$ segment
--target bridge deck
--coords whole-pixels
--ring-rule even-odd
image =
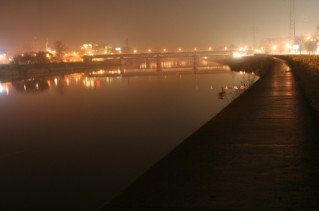
[[[119,58],[128,59],[136,59],[141,58],[139,59],[151,58],[156,59],[157,57],[164,58],[191,58],[195,56],[208,56],[218,57],[227,56],[231,56],[233,52],[231,51],[195,51],[191,52],[156,52],[148,53],[120,54],[109,54],[95,55],[91,56],[87,55],[82,58],[87,59],[101,58],[110,59],[121,59]]]
[[[278,61],[275,68],[259,81],[241,97],[234,102],[216,117],[205,125],[157,164],[119,196],[106,206],[104,210],[156,210],[233,209],[282,209],[291,208],[310,209],[318,206],[317,202],[318,184],[318,146],[318,136],[307,105],[292,73],[287,71],[287,66]]]

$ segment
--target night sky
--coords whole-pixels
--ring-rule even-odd
[[[253,26],[256,26],[257,41],[263,38],[288,36],[289,24],[289,0],[156,0],[54,0],[50,1],[42,0],[0,0],[0,48],[9,51],[15,51],[36,42],[43,47],[47,38],[51,43],[56,40],[63,40],[69,48],[77,48],[83,43],[108,43],[113,46],[125,46],[125,38],[129,39],[130,47],[139,49],[148,48],[191,48],[195,47],[202,48],[210,46],[228,45],[232,44],[239,45],[251,45],[253,41]],[[319,0],[296,0],[296,14],[297,34],[314,34],[319,20]]]

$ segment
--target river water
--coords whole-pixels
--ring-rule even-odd
[[[26,80],[0,83],[0,132],[1,136],[0,149],[0,163],[2,171],[0,176],[1,196],[0,210],[8,207],[20,209],[45,210],[96,210],[125,188],[139,176],[224,108],[259,77],[252,74],[232,72],[228,68],[194,73],[190,71],[180,71],[148,74],[130,73],[123,76],[117,70],[109,72],[101,70],[91,72],[51,77],[33,78]]]

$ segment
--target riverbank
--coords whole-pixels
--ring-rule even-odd
[[[303,89],[308,101],[311,105],[313,107],[314,111],[316,114],[317,123],[319,123],[319,56],[305,55],[296,55],[292,56],[283,56],[279,57],[287,61],[292,69],[296,74],[298,81]]]
[[[277,60],[271,70],[239,98],[234,101],[218,115],[206,124],[154,166],[127,189],[104,208],[104,210],[192,210],[237,209],[314,209],[318,207],[318,194],[319,190],[318,179],[318,135],[308,106],[293,74],[285,64]]]
[[[274,60],[271,56],[263,55],[255,55],[257,56],[252,56],[244,57],[236,59],[234,58],[222,60],[220,62],[230,67],[232,71],[238,71],[236,72],[242,71],[249,72],[247,73],[252,73],[252,72],[262,77],[263,77],[274,64]]]
[[[29,77],[38,76],[36,77],[43,76],[47,76],[61,74],[67,74],[101,68],[105,69],[116,66],[112,63],[102,62],[87,63],[81,62],[76,62],[72,63],[57,63],[39,64],[17,65],[9,64],[11,65],[0,65],[0,82],[3,82],[24,79]]]
[[[0,82],[3,82],[17,80],[35,76],[44,76],[62,74],[67,74],[86,71],[88,70],[101,69],[119,68],[120,63],[110,61],[106,62],[93,62],[87,63],[83,62],[65,63],[53,63],[41,64],[9,65],[0,65]],[[269,69],[269,66],[272,65],[272,61],[271,57],[267,56],[256,56],[252,57],[247,57],[239,59],[235,59],[231,58],[218,61],[220,64],[229,66],[234,71],[238,71],[253,72],[260,76],[264,74],[263,70]],[[205,71],[205,67],[201,68]],[[221,67],[217,67],[218,70]]]

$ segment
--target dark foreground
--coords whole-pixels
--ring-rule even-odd
[[[317,201],[318,197],[318,138],[311,112],[296,82],[293,74],[281,61],[277,61],[274,69],[258,82],[241,97],[234,102],[216,117],[205,125],[157,164],[125,191],[103,209],[108,210],[182,210],[235,209],[287,209],[291,208],[304,209],[313,209],[318,207]]]

